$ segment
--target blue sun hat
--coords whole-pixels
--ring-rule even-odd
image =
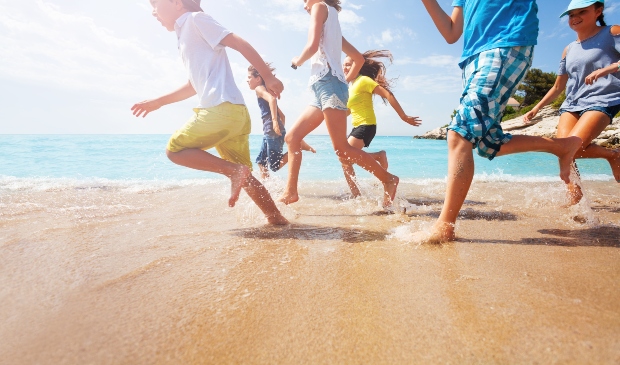
[[[572,0],[568,6],[567,10],[562,13],[559,17],[561,18],[568,14],[571,10],[585,8],[595,3],[599,2],[603,4],[604,4],[604,0]]]

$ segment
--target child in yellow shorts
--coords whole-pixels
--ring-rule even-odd
[[[251,63],[264,78],[266,89],[278,98],[284,86],[271,72],[255,49],[243,39],[223,27],[201,9],[199,0],[150,0],[153,10],[153,14],[166,29],[177,33],[179,51],[189,74],[189,81],[177,90],[164,96],[135,104],[132,108],[134,116],[143,117],[162,106],[183,100],[198,94],[199,103],[192,118],[169,139],[166,154],[172,162],[186,167],[223,174],[231,180],[231,194],[228,206],[233,207],[237,201],[242,188],[265,214],[270,224],[288,224],[287,219],[283,217],[266,189],[251,173],[252,166],[249,148],[250,118],[241,93],[235,84],[225,47],[237,50]],[[214,146],[221,157],[215,156],[206,151]]]

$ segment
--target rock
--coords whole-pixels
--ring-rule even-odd
[[[522,116],[502,122],[502,127],[504,131],[516,135],[522,135],[539,136],[551,138],[555,137],[559,120],[559,116],[556,109],[549,106],[543,108],[532,122],[527,124],[523,123]],[[614,119],[612,124],[603,131],[592,143],[608,148],[620,148],[620,117]],[[445,140],[447,135],[447,127],[440,127],[427,132],[420,136],[414,136],[415,139],[430,139]]]

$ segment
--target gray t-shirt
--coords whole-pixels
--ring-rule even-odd
[[[576,112],[594,106],[608,107],[620,104],[620,72],[616,72],[598,80],[591,85],[585,84],[585,79],[590,73],[620,61],[620,36],[612,36],[611,31],[611,26],[602,29],[595,35],[581,42],[574,41],[568,45],[566,56],[560,63],[558,75],[569,74],[566,89],[566,99],[560,108],[567,111]]]

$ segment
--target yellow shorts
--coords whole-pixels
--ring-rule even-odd
[[[249,134],[251,130],[251,123],[248,111],[245,105],[233,104],[226,102],[214,107],[201,109],[194,109],[195,115],[180,129],[173,134],[168,143],[167,150],[171,152],[177,152],[187,149],[198,149],[205,150],[215,147],[221,158],[232,163],[242,164],[252,168],[249,145]]]

